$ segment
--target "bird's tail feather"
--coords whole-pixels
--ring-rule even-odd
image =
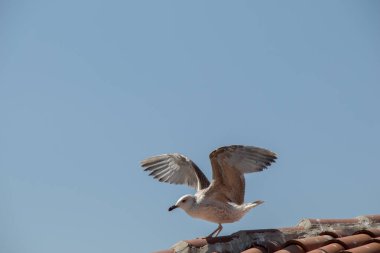
[[[244,203],[240,205],[235,204],[237,203],[229,202],[230,206],[231,205],[238,209],[240,209],[246,211],[246,212],[259,205],[263,203],[264,203],[264,201],[258,200],[257,201],[249,203]]]
[[[255,207],[264,203],[264,201],[260,200],[258,200],[251,203],[248,203],[247,207],[250,209],[254,208]]]

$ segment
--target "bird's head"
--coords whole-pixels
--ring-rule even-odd
[[[192,195],[185,195],[178,199],[178,200],[175,205],[172,206],[167,210],[171,211],[179,207],[186,211],[190,209],[193,205],[195,202],[195,197]]]

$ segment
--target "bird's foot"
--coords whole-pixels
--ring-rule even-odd
[[[217,237],[223,228],[221,224],[219,224],[219,225],[216,230],[215,230],[210,234],[203,239],[208,239],[213,237]]]

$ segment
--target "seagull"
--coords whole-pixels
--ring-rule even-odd
[[[179,198],[177,202],[167,210],[171,211],[179,207],[192,217],[218,224],[218,227],[210,234],[205,238],[216,237],[220,233],[223,228],[222,224],[235,222],[239,220],[251,209],[263,203],[263,201],[259,200],[254,202],[244,203],[245,188],[245,182],[244,173],[259,172],[267,168],[271,163],[275,162],[277,155],[269,150],[253,146],[232,145],[219,148],[210,153],[209,157],[211,161],[212,173],[212,178],[211,183],[196,164],[191,160],[185,156],[178,153],[166,154],[159,155],[148,158],[141,161],[141,166],[151,174],[148,174],[161,182],[173,184],[181,184],[190,186],[197,191],[194,195],[187,194]]]

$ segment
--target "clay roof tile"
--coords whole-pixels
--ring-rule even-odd
[[[379,253],[380,251],[380,243],[373,242],[362,246],[350,249],[345,250],[340,252],[341,253]]]
[[[370,235],[364,234],[355,234],[357,235],[353,235],[335,239],[331,240],[331,242],[334,242],[342,244],[342,246],[346,249],[348,249],[360,246],[364,244],[372,238]]]
[[[242,251],[242,253],[266,253],[269,251],[265,248],[260,246],[255,246],[255,247]]]
[[[280,250],[274,252],[277,253],[305,253],[305,252],[302,247],[298,245],[297,245],[294,244],[290,245]]]
[[[327,241],[331,240],[333,237],[329,235],[323,235],[319,236],[316,236],[299,239],[288,240],[284,246],[295,244],[300,246],[307,252],[320,247],[324,245]]]
[[[341,244],[337,243],[331,243],[329,244],[324,246],[309,252],[310,253],[336,253],[340,252],[345,249],[344,248]]]

